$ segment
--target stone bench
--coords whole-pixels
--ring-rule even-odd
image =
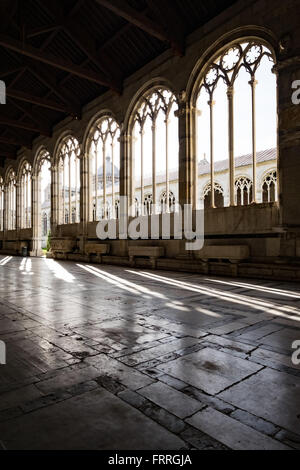
[[[102,261],[102,255],[106,255],[109,254],[110,250],[110,246],[109,244],[91,243],[86,243],[85,246],[84,250],[86,255],[87,255],[90,259],[91,255],[96,255],[97,259],[97,261],[101,263]]]
[[[157,258],[162,257],[164,256],[165,252],[163,247],[151,246],[130,246],[128,249],[129,259],[131,266],[135,266],[135,258],[138,257],[149,257],[153,268],[154,269],[156,268],[156,264]]]
[[[28,249],[28,243],[27,241],[23,241],[17,240],[15,241],[4,241],[3,243],[3,247],[1,251],[5,253],[5,252],[9,253],[20,254],[22,253],[22,249],[23,247],[27,247]]]
[[[53,257],[66,258],[67,253],[72,253],[74,249],[76,246],[76,240],[72,238],[51,238],[51,251],[53,255]]]
[[[245,245],[209,245],[211,246],[206,246],[200,250],[194,253],[196,258],[201,260],[207,262],[211,259],[216,259],[220,260],[225,259],[229,260],[232,263],[237,263],[242,260],[249,258],[250,254],[249,246]]]

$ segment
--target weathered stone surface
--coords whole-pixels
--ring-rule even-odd
[[[278,431],[278,427],[274,426],[273,424],[255,416],[242,410],[236,410],[230,414],[230,417],[235,419],[251,427],[252,427],[258,431],[271,436],[274,436],[277,431]]]
[[[44,430],[49,434],[49,446],[76,448],[118,447],[125,433],[125,448],[159,447],[161,442],[174,449],[189,448],[209,449],[236,448],[235,433],[231,433],[232,442],[222,443],[214,433],[221,430],[219,414],[209,414],[213,431],[201,431],[183,420],[191,413],[196,416],[208,407],[247,429],[260,435],[294,448],[298,446],[299,407],[298,396],[299,367],[293,364],[285,346],[298,330],[298,324],[289,314],[295,317],[298,308],[293,296],[282,297],[279,304],[272,290],[280,287],[274,282],[266,283],[267,292],[238,286],[231,279],[217,280],[197,275],[163,273],[165,278],[194,286],[191,291],[161,283],[149,277],[141,280],[139,272],[110,267],[101,267],[101,279],[73,264],[63,262],[49,266],[43,259],[32,259],[32,275],[27,281],[26,289],[18,276],[20,259],[13,258],[10,265],[2,266],[0,272],[0,291],[5,294],[0,303],[0,319],[7,330],[1,336],[7,344],[8,362],[0,370],[0,421],[6,429],[0,427],[2,448],[43,448],[46,441]],[[147,288],[147,296],[121,288],[124,278],[134,285]],[[134,435],[149,422],[153,437],[147,442]],[[263,303],[270,289],[269,302],[273,313],[260,313],[260,297]],[[120,281],[113,285],[108,282],[105,273]],[[257,444],[256,435],[251,434],[250,443]],[[62,442],[67,429],[68,437],[66,447]],[[106,393],[104,402],[96,393]],[[271,445],[262,439],[261,448]],[[15,435],[16,428],[20,428],[25,431]],[[87,434],[82,443],[79,436],[83,433]],[[218,335],[211,332],[219,328]],[[288,292],[295,292],[291,285]],[[64,273],[60,279],[56,273]],[[175,435],[181,438],[174,442]]]
[[[206,408],[206,409],[197,413],[193,417],[186,420],[189,424],[206,433],[232,449],[239,450],[287,450],[290,448],[284,445],[280,442],[272,439],[241,423],[211,408]]]
[[[89,358],[86,362],[92,365],[92,367],[98,370],[98,375],[105,374],[113,378],[115,378],[129,388],[133,390],[143,387],[150,384],[154,381],[146,375],[134,369],[133,369],[114,359],[109,358],[106,356],[101,354],[93,358]]]
[[[176,416],[180,418],[184,418],[191,415],[200,410],[204,406],[201,403],[190,397],[174,389],[167,385],[160,382],[157,382],[139,390],[139,393],[161,407],[172,413]]]
[[[219,395],[220,398],[257,416],[265,419],[277,425],[285,428],[295,433],[299,433],[300,386],[300,377],[296,377],[285,373],[269,369],[265,369],[260,371],[255,375],[232,387]]]
[[[171,449],[184,447],[183,441],[113,395],[100,388],[96,390],[57,404],[0,424],[0,435],[4,436],[3,443],[7,449],[117,449],[121,450],[142,449]],[[21,425],[22,433],[18,432]]]
[[[210,394],[215,394],[261,369],[262,367],[239,358],[234,357],[219,351],[209,348],[205,349],[168,363],[158,366],[158,369]]]
[[[122,362],[123,362],[129,365],[134,365],[142,363],[156,358],[160,356],[180,350],[184,347],[192,345],[198,342],[193,338],[181,338],[183,339],[178,339],[166,344],[163,344],[159,346],[142,351],[122,358]]]

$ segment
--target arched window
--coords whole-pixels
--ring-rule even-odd
[[[44,237],[47,236],[48,232],[48,217],[46,212],[44,213],[43,214],[42,219],[43,227],[42,234]]]
[[[69,215],[72,211],[72,204],[75,208],[75,223],[80,223],[80,162],[79,158],[80,152],[80,148],[77,139],[69,136],[64,139],[60,149],[58,165],[59,177],[59,196],[58,200],[59,212],[59,224],[66,224],[70,223]]]
[[[4,183],[2,177],[0,177],[0,231],[3,231],[4,229]]]
[[[91,206],[90,213],[90,220],[99,220],[103,218],[107,219],[117,217],[112,209],[115,205],[116,197],[119,193],[120,150],[119,138],[120,134],[120,130],[116,121],[112,117],[106,116],[100,119],[95,126],[91,141],[89,153],[90,191],[90,202]]]
[[[146,196],[145,194],[143,205],[143,215],[152,215],[153,213],[153,199],[152,194],[147,194]]]
[[[228,168],[229,190],[229,204],[233,206],[237,203],[235,181],[236,158],[243,155],[251,154],[252,164],[253,182],[250,202],[256,202],[257,193],[256,162],[256,152],[276,147],[277,138],[276,87],[276,76],[272,71],[274,64],[274,60],[272,52],[263,42],[256,39],[249,39],[234,43],[225,48],[208,63],[201,78],[197,98],[196,129],[198,162],[204,153],[210,156],[210,174],[211,186],[214,187],[215,169],[215,162],[225,160],[224,167]],[[211,207],[216,206],[213,193],[211,199]]]
[[[7,219],[7,229],[10,230],[15,230],[16,228],[16,175],[12,168],[7,175],[6,184],[6,197]]]
[[[112,212],[112,208],[109,201],[106,201],[106,204],[102,203],[102,211],[101,218],[104,219],[108,220],[112,218],[113,218]],[[114,218],[116,217],[114,213]]]
[[[252,182],[249,178],[245,177],[239,177],[235,182],[235,199],[236,205],[240,206],[241,205],[248,205],[251,203],[252,199]]]
[[[158,180],[164,183],[166,194],[169,194],[169,188],[170,174],[175,175],[175,179],[178,180],[178,122],[175,113],[178,108],[175,96],[171,91],[163,88],[158,88],[144,95],[134,113],[133,124],[133,139],[132,143],[133,163],[134,194],[139,196],[141,201],[144,201],[147,188],[150,187],[153,195],[153,212],[156,213],[160,212],[159,201],[156,201],[156,189]],[[169,211],[167,203],[164,210]],[[144,204],[144,209],[148,206]]]
[[[66,208],[65,207],[64,214],[64,224],[69,224],[69,210]]]
[[[28,162],[24,162],[21,169],[20,176],[20,227],[23,229],[30,228],[31,226],[31,178],[32,170],[31,166]]]
[[[273,202],[277,200],[277,174],[276,170],[274,170],[265,175],[265,176],[263,180],[262,189],[262,202]]]
[[[51,201],[51,160],[49,152],[45,149],[43,149],[37,154],[33,168],[33,172],[35,176],[35,197],[33,203],[34,216],[37,223],[33,224],[33,229],[35,241],[34,242],[34,250],[38,253],[41,249],[46,247],[46,242],[45,238],[48,234],[50,227]]]
[[[135,196],[134,205],[134,209],[135,217],[139,217],[141,214],[141,206],[138,198],[136,197]]]
[[[175,206],[176,200],[174,195],[172,191],[169,191],[168,197],[166,191],[165,191],[161,194],[160,198],[161,212],[163,213],[170,212],[174,212],[175,210]]]
[[[118,198],[115,202],[115,215],[116,219],[119,219],[120,215],[120,201]]]
[[[71,223],[74,224],[76,223],[76,209],[74,205],[72,208],[72,216]]]
[[[224,207],[224,191],[220,184],[215,182],[214,185],[214,203],[215,207]],[[204,204],[204,208],[206,209],[210,207],[211,207],[211,183],[208,183],[205,187],[203,192]]]

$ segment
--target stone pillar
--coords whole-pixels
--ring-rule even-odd
[[[88,223],[90,219],[90,207],[89,200],[90,202],[89,173],[89,158],[88,153],[82,153],[80,159],[80,241],[80,251],[84,253],[84,246],[86,242],[88,235]]]
[[[15,230],[16,228],[17,237],[19,238],[20,231],[21,227],[21,212],[23,208],[21,199],[22,199],[21,183],[19,181],[15,184],[16,188],[16,225]]]
[[[256,88],[257,82],[253,76],[249,82],[251,89],[252,112],[252,173],[252,199],[251,203],[256,203],[258,199],[257,198],[257,166],[256,143]]]
[[[3,233],[5,239],[5,234],[7,230],[7,222],[8,224],[7,217],[8,212],[7,207],[8,207],[7,194],[7,186],[4,185],[4,189],[3,190],[4,195],[3,202],[4,200],[4,205],[3,210],[4,208],[3,221]]]
[[[57,165],[51,165],[50,172],[51,170],[51,214],[50,218],[51,236],[55,236],[57,229],[57,228],[59,221],[59,204],[58,199],[59,201],[59,197],[58,190],[59,192],[58,175],[58,169]]]
[[[40,220],[39,213],[39,202],[38,198],[39,194],[39,179],[37,175],[32,175],[32,204],[31,203],[32,211],[32,228],[33,232],[32,247],[31,256],[40,256],[39,230],[39,224]]]
[[[234,148],[234,91],[233,86],[229,86],[227,90],[228,104],[228,133],[229,155],[229,190],[230,206],[235,206],[235,171]]]
[[[179,98],[178,110],[175,114],[178,118],[179,158],[179,203],[182,207],[185,204],[191,204],[195,203],[195,195],[196,193],[195,182],[194,159],[192,155],[192,125],[193,113],[196,111],[188,104],[185,91],[182,91]]]
[[[121,131],[120,138],[119,136],[120,148],[120,196],[128,196],[128,203],[129,207],[134,204],[134,186],[133,165],[132,158],[130,158],[131,150],[132,136],[124,131]]]
[[[277,74],[278,100],[278,196],[280,211],[280,225],[285,233],[282,237],[281,250],[281,256],[296,256],[297,236],[299,239],[300,221],[299,186],[300,176],[300,104],[293,103],[292,96],[295,90],[292,89],[293,82],[300,79],[300,56],[292,57],[288,48],[284,51],[283,49],[283,57],[279,60],[274,69]]]
[[[132,144],[132,135],[128,133],[121,129],[119,140],[120,144],[120,176],[119,174],[120,182],[120,196],[127,196],[127,210],[128,216],[134,216],[134,196],[135,192],[134,183],[134,158]],[[119,240],[120,252],[121,256],[128,256],[128,243],[126,239],[121,239],[123,240]]]

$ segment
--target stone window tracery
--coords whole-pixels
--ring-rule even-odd
[[[170,174],[175,175],[174,179],[178,179],[178,121],[175,115],[178,107],[175,95],[168,89],[158,86],[155,90],[151,90],[142,97],[134,113],[133,120],[133,166],[134,194],[144,201],[146,192],[151,188],[153,196],[151,209],[155,213],[160,212],[160,201],[156,201],[157,186],[158,182],[165,185],[166,194],[169,194],[170,189]],[[149,206],[143,202],[142,211],[149,210]],[[168,212],[168,203],[163,207]]]
[[[176,200],[174,193],[171,191],[170,190],[167,197],[167,191],[164,191],[161,195],[160,197],[161,213],[171,212],[175,212],[175,208]]]
[[[91,140],[89,152],[90,192],[90,220],[110,219],[116,217],[115,211],[116,207],[115,204],[116,198],[119,193],[120,165],[120,145],[119,141],[120,133],[120,129],[118,123],[111,116],[103,116],[97,123],[93,134]]]
[[[31,181],[32,170],[31,166],[28,162],[24,162],[24,163],[21,169],[20,182],[20,226],[22,229],[31,228],[31,199],[32,179]]]
[[[267,203],[276,201],[277,199],[277,170],[273,170],[270,172],[264,177],[262,187],[262,202],[267,202]]]
[[[252,199],[252,194],[253,186],[252,182],[249,178],[245,177],[239,177],[235,182],[235,199],[236,205],[248,205],[251,203]]]
[[[58,164],[59,189],[58,196],[59,224],[67,224],[71,223],[69,216],[72,212],[72,206],[74,206],[75,214],[75,223],[80,223],[80,162],[79,158],[80,152],[80,148],[77,139],[70,137],[66,137],[63,141],[60,150]]]
[[[12,168],[7,175],[6,186],[6,198],[7,220],[7,229],[10,230],[15,230],[16,228],[16,175]]]
[[[153,213],[153,199],[152,194],[148,194],[144,196],[143,209],[143,215],[152,215]]]
[[[272,71],[274,63],[274,58],[271,49],[257,39],[250,39],[232,44],[226,48],[209,63],[199,83],[196,107],[196,126],[198,159],[203,153],[208,153],[210,157],[210,174],[211,186],[214,187],[215,171],[215,161],[220,160],[228,160],[229,176],[229,204],[234,206],[237,202],[235,183],[235,160],[238,156],[251,153],[252,167],[252,181],[251,202],[256,202],[257,194],[257,179],[256,174],[257,164],[256,157],[258,146],[264,145],[268,138],[275,145],[277,132],[276,123],[276,78]],[[271,89],[268,97],[270,106],[263,107],[262,93],[267,91]],[[268,126],[268,135],[264,138],[261,122],[264,118],[264,127]],[[214,191],[211,195],[211,207],[215,207],[215,196]],[[243,149],[237,154],[237,147]],[[272,144],[261,149],[271,148]]]
[[[224,205],[224,191],[222,187],[219,183],[215,182],[214,185],[214,201],[215,207],[223,207]],[[211,207],[211,183],[208,183],[203,190],[204,206],[205,209]]]

